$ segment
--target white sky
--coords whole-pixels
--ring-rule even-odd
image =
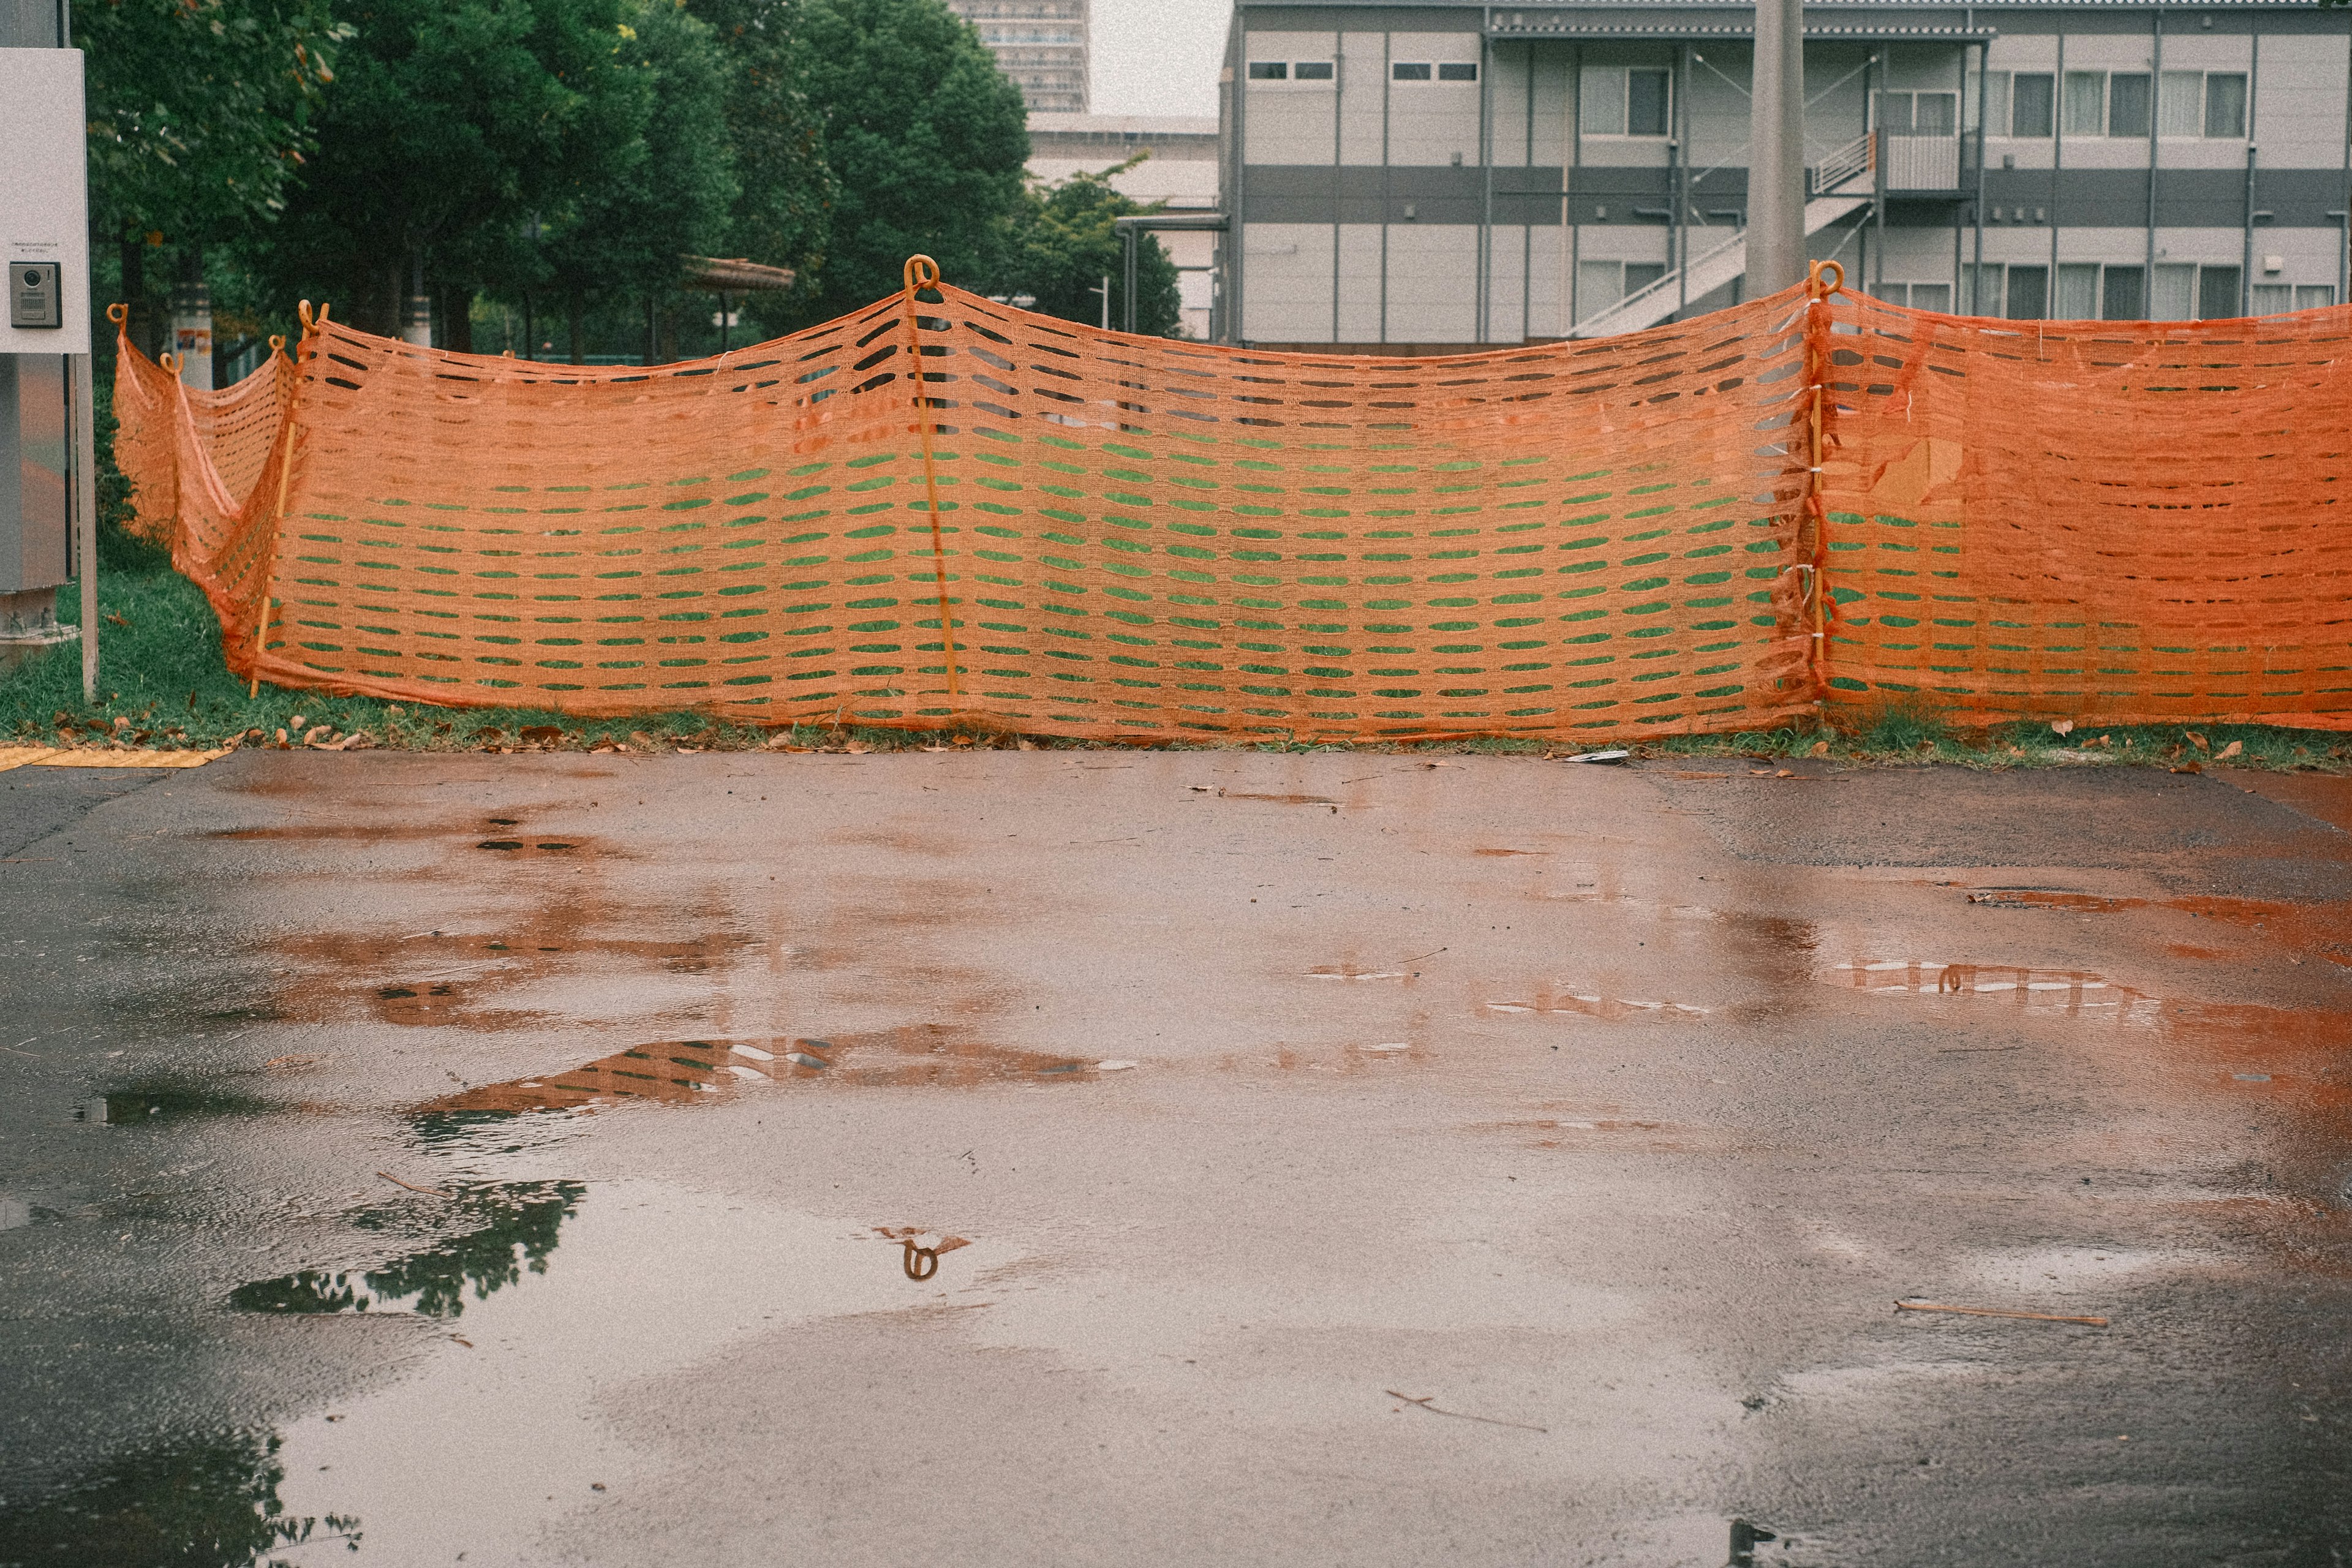
[[[1091,17],[1091,111],[1097,114],[1215,116],[1217,110],[1216,87],[1232,0],[1093,0]]]

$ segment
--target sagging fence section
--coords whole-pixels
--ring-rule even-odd
[[[761,723],[818,719],[923,727],[976,716],[1035,733],[1137,737],[1626,736],[1758,728],[1803,713],[1918,703],[1976,723],[2014,719],[2245,720],[2352,729],[2352,527],[2337,506],[2352,460],[2352,307],[2230,323],[2011,323],[1909,311],[1842,291],[1832,267],[1808,286],[1635,335],[1417,361],[1276,353],[1100,331],[988,302],[910,265],[908,289],[856,315],[716,359],[639,369],[578,367],[425,350],[308,316],[297,353],[221,394],[194,394],[121,343],[118,453],[141,511],[219,611],[229,666],[269,681],[430,702],[543,707],[587,717],[693,706]]]

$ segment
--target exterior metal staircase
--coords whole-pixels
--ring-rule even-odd
[[[1660,323],[1688,301],[1696,301],[1734,281],[1746,273],[1747,230],[1743,227],[1663,276],[1578,322],[1570,335],[1580,340],[1636,331]],[[1874,135],[1867,134],[1825,156],[1808,174],[1809,198],[1804,212],[1805,232],[1810,237],[1871,203],[1875,194]]]

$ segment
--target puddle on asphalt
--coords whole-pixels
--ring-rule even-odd
[[[0,1563],[14,1564],[132,1565],[168,1564],[206,1568],[290,1562],[289,1550],[327,1547],[346,1556],[362,1540],[359,1521],[339,1514],[302,1515],[289,1510],[281,1496],[287,1472],[276,1435],[227,1430],[198,1434],[119,1458],[60,1495],[14,1507],[0,1502]]]
[[[1873,994],[1914,994],[1961,1005],[1997,1000],[2021,1009],[2093,1021],[2147,1026],[2158,1023],[2163,1005],[2156,999],[2089,972],[1858,957],[1822,972],[1820,978],[1835,986]]]
[[[270,1561],[296,1566],[349,1560],[354,1531],[361,1558],[399,1563],[519,1562],[553,1520],[656,1483],[667,1461],[618,1436],[604,1417],[629,1407],[631,1385],[706,1362],[732,1344],[824,1317],[940,1308],[1023,1257],[1007,1246],[914,1227],[836,1219],[651,1182],[583,1183],[542,1180],[486,1184],[446,1201],[421,1195],[380,1205],[373,1223],[426,1227],[381,1261],[322,1267],[241,1288],[233,1304],[260,1313],[366,1310],[415,1335],[423,1357],[389,1384],[324,1407],[236,1450],[255,1465],[222,1465],[214,1489],[237,1506],[264,1510],[248,1522],[317,1521],[310,1542],[269,1541]],[[77,1512],[111,1496],[101,1487],[50,1505],[18,1529],[32,1561],[52,1562],[58,1542],[79,1542]]]
[[[346,1269],[308,1269],[236,1288],[228,1303],[238,1310],[288,1313],[399,1312],[452,1319],[530,1274],[544,1274],[563,1221],[574,1215],[584,1189],[578,1182],[542,1181],[482,1184],[455,1189],[428,1210],[439,1233],[430,1242],[375,1267]],[[351,1223],[361,1230],[385,1229],[416,1215],[415,1205],[376,1205],[353,1215]]]
[[[1596,991],[1564,989],[1557,992],[1536,992],[1527,1000],[1491,1000],[1481,1004],[1486,1012],[1510,1015],[1578,1016],[1611,1020],[1649,1016],[1663,1018],[1693,1018],[1709,1016],[1713,1009],[1677,1002],[1611,995]]]
[[[1527,1148],[1579,1152],[1706,1152],[1727,1151],[1732,1145],[1728,1133],[1721,1129],[1619,1115],[1591,1114],[1502,1121],[1469,1124],[1465,1131],[1509,1136]]]
[[[291,1110],[319,1110],[310,1105],[292,1105],[226,1091],[194,1088],[158,1087],[114,1090],[93,1096],[73,1106],[73,1120],[112,1126],[152,1126],[205,1118],[267,1114]]]
[[[2200,895],[2157,899],[2102,895],[2033,888],[1986,888],[1968,891],[1968,903],[1982,908],[2032,910],[2090,915],[2162,910],[2240,927],[2292,950],[2318,952],[2340,963],[2352,964],[2352,905],[2342,902],[2300,903]]]
[[[752,1085],[781,1081],[856,1087],[961,1087],[1005,1082],[1067,1082],[1097,1077],[1109,1064],[977,1042],[946,1026],[915,1026],[883,1031],[835,1037],[670,1041],[638,1046],[568,1070],[467,1089],[414,1108],[416,1115],[577,1110],[638,1100],[675,1105],[714,1103]]]
[[[496,994],[581,972],[596,973],[611,960],[631,961],[658,974],[700,974],[736,957],[765,952],[767,943],[734,933],[700,931],[668,939],[606,934],[606,929],[633,923],[619,910],[608,916],[593,900],[569,897],[521,922],[486,930],[448,928],[402,933],[304,932],[278,942],[276,951],[303,968],[280,979],[278,998],[268,1017],[326,1023],[348,1016],[355,1000],[379,1023],[402,1026],[445,1026],[492,1033],[541,1020],[538,1011],[493,1005]],[[355,986],[349,977],[356,974],[374,977]]]

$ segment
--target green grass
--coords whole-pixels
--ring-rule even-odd
[[[593,721],[539,709],[454,709],[264,686],[253,698],[222,662],[218,625],[195,586],[171,569],[162,552],[106,527],[100,552],[101,668],[98,702],[81,700],[79,649],[65,644],[0,677],[0,743],[58,743],[119,735],[126,743],[177,749],[218,747],[236,738],[274,745],[281,729],[292,743],[320,724],[336,735],[363,731],[380,746],[419,751],[474,751],[533,744],[576,751],[641,736],[656,746],[745,750],[770,742],[777,731],[687,710]],[[2352,764],[2352,736],[2266,726],[2086,726],[2063,738],[2043,724],[2014,724],[1959,732],[1928,709],[1892,706],[1842,728],[1800,727],[1632,743],[1637,756],[1770,759],[1824,755],[1848,764],[1950,763],[1982,768],[2079,764],[2085,751],[2126,765],[2205,765],[2234,742],[2242,750],[2226,766],[2340,771]],[[808,724],[793,726],[789,742],[817,749],[856,742],[874,752],[950,744],[1067,749],[1134,743],[1043,739],[1023,742],[1008,732],[962,726],[937,732]],[[1173,742],[1159,749],[1283,752],[1398,752],[1561,756],[1603,744],[1496,738],[1418,744]],[[59,591],[60,619],[79,619],[78,588]],[[524,742],[522,730],[552,730]]]

